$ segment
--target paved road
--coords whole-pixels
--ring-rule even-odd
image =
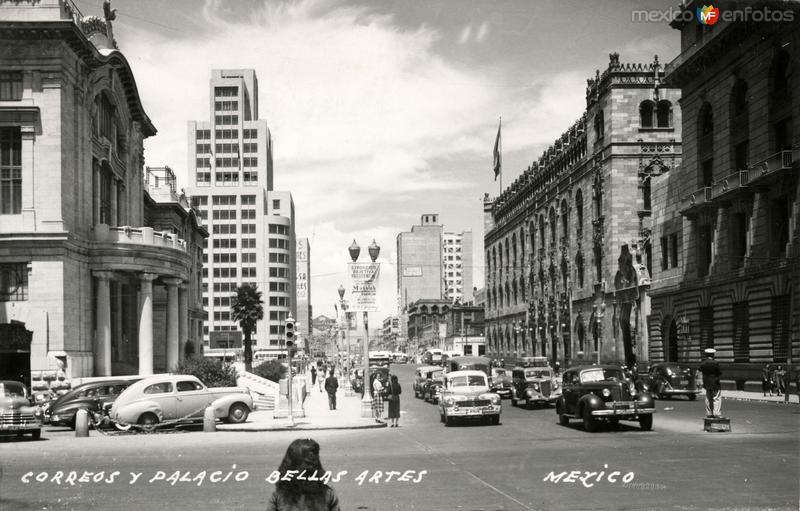
[[[558,426],[553,409],[524,410],[512,407],[505,401],[501,426],[442,426],[435,407],[414,398],[410,383],[413,366],[395,367],[405,388],[401,427],[375,430],[307,432],[321,443],[323,465],[333,472],[347,471],[334,486],[347,510],[444,510],[626,509],[797,508],[799,496],[800,409],[796,406],[726,401],[724,412],[732,418],[733,433],[702,433],[703,403],[682,400],[659,401],[654,432],[641,432],[635,422],[589,435],[576,420],[570,427]],[[273,488],[266,478],[278,465],[288,443],[299,435],[292,432],[232,433],[175,432],[149,435],[101,436],[77,439],[64,431],[45,431],[42,441],[0,442],[0,510],[104,509],[249,510],[262,508]],[[75,471],[75,481],[67,481],[70,471]],[[49,479],[36,483],[36,476]],[[51,480],[64,471],[59,481]]]

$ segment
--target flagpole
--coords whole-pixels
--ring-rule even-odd
[[[502,182],[502,173],[503,175],[502,168],[502,137],[501,133],[502,125],[502,115],[499,118],[499,127],[498,134],[499,140],[498,149],[500,166],[499,179],[500,189],[497,197],[502,193],[503,189]]]

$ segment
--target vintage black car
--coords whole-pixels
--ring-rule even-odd
[[[441,377],[441,373],[434,373],[434,377],[423,384],[422,396],[425,401],[435,404],[438,404],[443,385],[443,381]]]
[[[414,395],[418,398],[424,398],[424,385],[432,379],[440,377],[443,370],[441,366],[435,366],[427,365],[416,368],[413,385]]]
[[[626,379],[621,367],[615,365],[575,366],[564,372],[562,383],[562,395],[556,403],[556,411],[561,425],[568,425],[571,418],[583,420],[585,431],[593,432],[598,429],[599,421],[604,420],[616,424],[621,420],[634,420],[639,422],[642,430],[651,430],[655,408],[652,396],[647,391],[637,391],[633,383]]]
[[[548,405],[556,402],[561,394],[561,388],[550,366],[540,366],[538,367],[515,367],[512,371],[512,386],[510,399],[513,407],[523,403],[527,408],[538,405]]]
[[[496,393],[503,399],[508,399],[512,397],[512,392],[513,388],[512,379],[509,371],[504,368],[498,368],[496,367],[491,369],[490,388],[491,391]]]
[[[654,363],[645,376],[640,376],[639,385],[659,399],[664,399],[676,396],[685,396],[690,400],[695,400],[698,394],[703,393],[702,384],[698,384],[696,370],[686,365],[673,362]]]
[[[43,422],[56,426],[65,426],[75,429],[75,418],[78,410],[84,408],[91,414],[99,414],[107,404],[113,403],[122,391],[132,384],[129,380],[121,379],[105,379],[85,383],[77,386],[51,403],[43,411]]]

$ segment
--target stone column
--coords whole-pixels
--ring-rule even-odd
[[[179,290],[178,286],[182,284],[182,280],[177,278],[167,278],[163,280],[167,287],[167,306],[166,329],[166,356],[167,370],[172,371],[179,362],[180,345],[179,332]]]
[[[117,359],[119,361],[124,360],[123,347],[123,338],[124,326],[123,322],[124,316],[123,312],[124,308],[123,303],[123,295],[125,286],[123,282],[119,281],[115,287],[116,291],[112,299],[113,303],[114,317],[115,315],[113,342],[116,347]]]
[[[139,335],[139,375],[153,375],[153,300],[152,281],[159,277],[157,274],[147,273],[139,274],[140,284],[139,325],[138,331]]]
[[[119,182],[116,178],[112,178],[112,181],[110,195],[110,217],[109,226],[119,226],[117,215],[117,187]]]
[[[94,354],[95,358],[95,376],[111,376],[111,309],[109,285],[109,281],[113,276],[112,272],[99,271],[94,273],[97,283],[95,326],[96,345]]]
[[[35,126],[23,126],[21,129],[21,162],[23,171],[25,174],[22,183],[21,212],[23,220],[23,224],[22,229],[30,231],[36,231],[36,222],[34,202],[34,173],[32,170],[34,167],[34,156]]]
[[[183,360],[185,356],[185,344],[188,342],[194,342],[190,340],[190,334],[188,314],[188,287],[185,285],[181,285],[179,289],[178,299],[179,317],[178,327],[179,349],[179,361]],[[198,353],[196,349],[194,353]]]

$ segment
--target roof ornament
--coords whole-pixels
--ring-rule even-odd
[[[104,16],[106,24],[106,33],[109,40],[113,45],[114,37],[113,39],[112,21],[116,19],[116,14],[117,10],[111,8],[111,0],[104,0],[103,4],[103,8]]]
[[[660,64],[658,60],[658,55],[654,55],[654,61],[652,65],[654,76],[654,98],[656,102],[660,99],[659,89],[660,85],[659,73],[660,69]]]

